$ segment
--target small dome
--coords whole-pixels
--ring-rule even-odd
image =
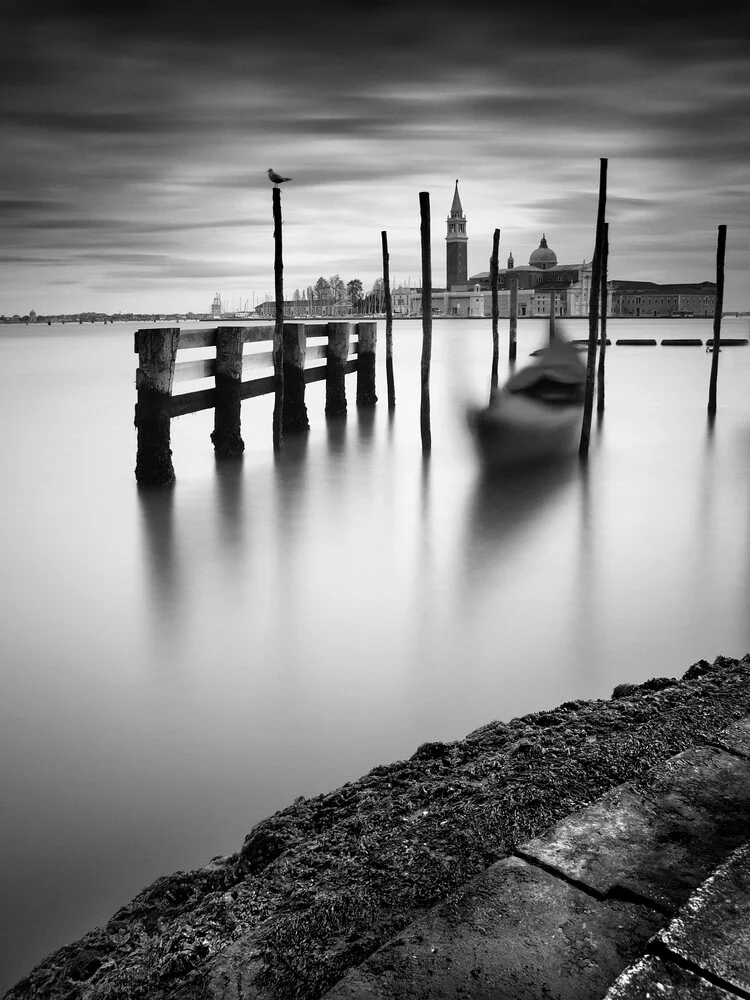
[[[553,266],[557,264],[557,257],[553,250],[549,248],[544,234],[543,233],[539,248],[532,252],[529,259],[529,265],[543,269]]]

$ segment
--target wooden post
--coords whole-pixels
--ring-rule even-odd
[[[608,225],[605,221],[602,248],[601,287],[601,300],[600,343],[597,379],[597,413],[602,414],[605,407],[605,361],[607,333],[606,329],[607,309],[607,278],[608,256]]]
[[[556,295],[554,290],[551,290],[549,298],[550,307],[549,326],[549,332],[548,339],[549,345],[553,343],[555,339],[556,324],[555,319]]]
[[[499,345],[498,322],[499,311],[498,304],[498,262],[500,229],[495,228],[493,236],[492,253],[490,260],[490,277],[492,300],[492,332],[493,348],[491,378],[491,395],[498,389]]]
[[[422,271],[422,328],[421,385],[420,426],[423,453],[431,452],[430,385],[431,350],[432,344],[432,297],[430,203],[429,192],[419,192]]]
[[[275,452],[281,448],[283,436],[284,374],[283,315],[283,264],[282,241],[282,223],[280,193],[280,188],[276,186],[272,189],[274,228],[275,254],[274,261],[275,291],[275,326],[273,342],[273,357],[275,381],[275,399],[273,415],[273,445]]]
[[[509,362],[515,362],[517,355],[517,327],[518,295],[518,280],[516,275],[509,276],[510,290],[510,307],[509,330]]]
[[[713,328],[713,342],[708,409],[709,415],[715,415],[717,406],[718,357],[720,349],[720,334],[723,305],[724,263],[727,225],[719,225],[716,261],[716,299]]]
[[[579,452],[579,456],[584,459],[588,456],[591,420],[592,416],[596,357],[601,265],[606,198],[607,158],[600,158],[600,169],[599,194],[594,255],[592,263],[592,273],[589,306],[589,332],[584,407]]]
[[[356,394],[356,406],[361,407],[373,407],[377,401],[375,389],[377,327],[377,322],[369,321],[356,324],[358,340],[357,383]]]
[[[135,349],[139,357],[139,366],[136,372],[137,401],[135,411],[135,425],[137,429],[137,453],[135,475],[138,482],[144,485],[169,485],[176,479],[171,458],[169,405],[174,377],[175,364],[180,332],[179,328],[138,329],[135,334]]]
[[[349,349],[351,324],[343,322],[330,322],[325,325],[328,338],[327,351],[326,380],[326,395],[325,412],[327,416],[345,416],[347,412],[347,405],[345,385],[345,372]]]
[[[232,457],[242,455],[245,446],[241,436],[241,387],[243,352],[243,327],[218,327],[217,331],[215,373],[215,385],[216,391],[214,417],[214,429],[211,435],[217,457]]]
[[[283,377],[284,389],[282,413],[282,425],[283,431],[305,432],[309,430],[309,423],[305,400],[305,378],[306,342],[305,325],[301,323],[284,323],[283,328]]]
[[[383,279],[385,297],[386,317],[386,369],[388,400],[389,410],[395,406],[395,390],[392,351],[392,307],[389,268],[389,257],[386,231],[382,231]]]

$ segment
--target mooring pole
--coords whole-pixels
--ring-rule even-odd
[[[356,394],[356,404],[358,408],[367,408],[372,407],[377,403],[376,386],[376,360],[377,322],[373,321],[358,322],[355,327],[357,333],[358,347]]]
[[[327,416],[338,417],[345,416],[347,412],[347,404],[345,384],[346,367],[349,351],[351,324],[344,322],[331,322],[326,324],[326,331],[328,337],[326,371],[326,393],[325,412]]]
[[[601,296],[600,345],[597,378],[597,413],[602,414],[605,407],[605,360],[607,333],[606,329],[607,311],[607,279],[608,257],[608,223],[605,222],[603,235],[601,273]]]
[[[579,455],[583,460],[588,457],[590,430],[593,408],[597,339],[602,248],[604,233],[604,225],[606,202],[607,158],[600,158],[599,194],[594,255],[592,262],[592,272],[589,307],[589,329],[587,363],[583,417],[579,450]]]
[[[432,296],[430,204],[429,192],[419,192],[420,212],[421,253],[422,273],[422,334],[420,428],[423,454],[429,453],[431,449],[430,384],[431,349],[432,345]]]
[[[716,414],[717,400],[718,357],[720,349],[720,335],[723,304],[724,270],[724,265],[727,225],[718,225],[718,238],[716,260],[716,300],[713,327],[712,356],[708,408],[708,413],[712,415]]]
[[[392,352],[392,323],[393,319],[390,282],[387,231],[382,231],[383,282],[385,298],[386,320],[386,369],[388,400],[389,409],[393,409],[395,405],[395,391]]]
[[[283,431],[305,432],[309,430],[309,423],[305,399],[305,379],[306,339],[305,325],[301,323],[283,323],[283,379],[284,389],[282,413],[282,425]]]
[[[515,362],[517,354],[517,323],[518,301],[518,280],[516,275],[509,276],[510,290],[509,346],[509,362]]]
[[[276,186],[272,189],[273,201],[274,235],[275,248],[274,265],[275,291],[275,325],[273,343],[273,360],[275,380],[275,398],[273,416],[273,445],[275,452],[281,448],[283,436],[284,378],[284,358],[283,325],[284,314],[283,301],[283,265],[282,242],[282,223],[280,193],[280,188]]]
[[[245,446],[241,436],[241,386],[243,351],[243,327],[218,327],[216,333],[215,389],[214,429],[211,435],[217,457],[236,457],[243,453]]]
[[[137,481],[143,485],[169,485],[176,479],[171,458],[170,437],[170,415],[169,410],[180,330],[176,328],[139,329],[135,334],[135,350],[139,358],[139,366],[136,372],[137,404],[135,410],[135,425],[137,429],[137,452],[135,474]]]
[[[499,345],[498,320],[499,313],[498,302],[498,262],[500,229],[495,228],[493,236],[492,253],[490,260],[490,279],[492,299],[492,332],[493,348],[491,378],[491,395],[498,389]]]

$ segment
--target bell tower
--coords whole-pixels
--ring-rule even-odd
[[[450,213],[447,219],[446,252],[446,287],[449,291],[454,285],[465,285],[468,280],[468,275],[466,219],[462,207],[458,191],[458,181],[457,179]]]

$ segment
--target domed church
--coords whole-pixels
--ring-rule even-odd
[[[557,257],[553,250],[548,247],[545,234],[543,234],[538,248],[531,253],[529,260],[529,266],[544,269],[557,265]]]

